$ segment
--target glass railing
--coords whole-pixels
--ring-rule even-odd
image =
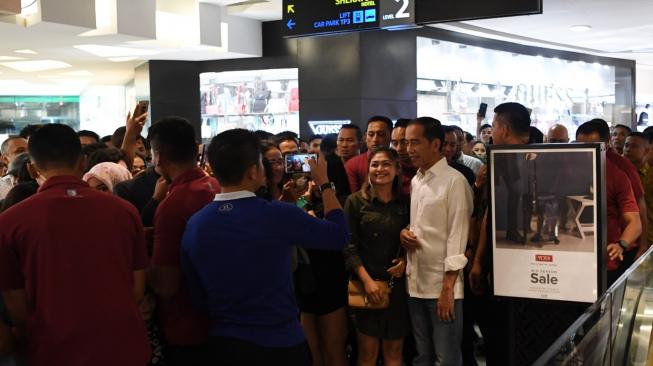
[[[616,366],[636,366],[653,365],[653,355],[650,351],[650,344],[653,322],[653,248],[651,248],[634,263],[632,267],[613,284],[608,291],[579,318],[533,365],[541,366],[556,365],[574,366],[581,365]]]

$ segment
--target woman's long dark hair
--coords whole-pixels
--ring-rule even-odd
[[[373,188],[369,174],[369,167],[372,160],[375,156],[381,153],[385,153],[396,166],[397,172],[392,184],[392,188],[393,200],[402,197],[402,181],[401,170],[399,162],[399,158],[397,152],[387,147],[381,147],[373,150],[369,156],[367,165],[368,175],[367,173],[368,179],[362,184],[361,193],[365,199],[369,200],[374,197]]]

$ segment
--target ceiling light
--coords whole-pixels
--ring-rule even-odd
[[[96,56],[107,58],[112,57],[142,56],[146,56],[158,54],[160,52],[156,50],[134,48],[109,46],[90,44],[83,45],[76,45],[72,47],[92,54]]]
[[[70,64],[61,61],[53,60],[39,60],[37,61],[22,61],[8,62],[0,63],[2,65],[13,69],[22,72],[31,72],[51,70],[72,67]]]
[[[109,61],[114,62],[124,62],[133,61],[138,59],[138,57],[111,57],[113,58],[108,58]]]
[[[23,58],[18,57],[8,56],[0,56],[0,61],[9,61],[20,60]]]
[[[592,28],[591,26],[587,25],[575,25],[570,27],[571,30],[577,32],[586,32],[591,30]]]
[[[29,54],[33,55],[38,53],[34,51],[29,49],[22,49],[20,50],[16,50],[13,52],[18,53],[25,54]]]

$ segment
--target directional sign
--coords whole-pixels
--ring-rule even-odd
[[[372,29],[378,29],[381,17],[379,12],[381,0],[283,0],[283,6],[284,12],[285,36],[292,37],[314,34],[321,34],[345,32]]]
[[[532,14],[542,13],[542,0],[451,0],[447,1],[437,0],[283,0],[285,32],[283,36],[290,37],[357,31],[375,29],[388,29],[407,28],[426,24],[475,19]]]
[[[381,28],[390,28],[411,27],[415,25],[415,0],[390,0],[381,2],[381,8],[380,12],[381,16],[381,22],[380,24]]]

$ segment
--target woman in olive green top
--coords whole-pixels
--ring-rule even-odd
[[[410,332],[404,274],[406,262],[400,244],[400,231],[409,224],[409,201],[401,195],[401,180],[397,153],[384,147],[371,153],[368,168],[368,180],[360,191],[349,196],[345,205],[345,211],[350,228],[351,242],[345,250],[346,263],[354,278],[359,278],[364,285],[368,299],[372,302],[378,303],[382,301],[382,293],[374,280],[389,281],[394,276],[389,308],[381,310],[354,309],[354,318],[358,334],[358,365],[376,365],[379,347],[382,347],[385,366],[401,365],[403,340]]]

